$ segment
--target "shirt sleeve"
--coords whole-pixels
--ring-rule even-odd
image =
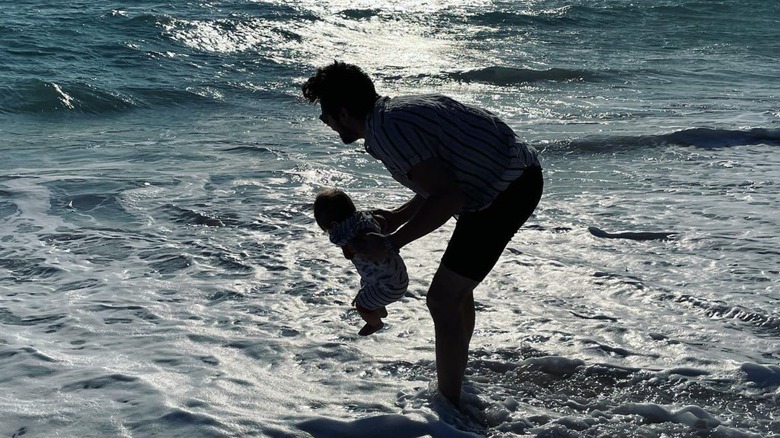
[[[418,119],[412,114],[404,114],[392,118],[384,127],[384,133],[387,140],[386,146],[392,161],[392,165],[404,176],[408,175],[410,169],[421,162],[434,157],[439,147],[439,138],[436,131],[438,127],[429,125],[426,120]]]

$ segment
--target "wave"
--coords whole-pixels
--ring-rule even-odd
[[[560,68],[554,68],[542,70],[496,66],[485,67],[485,68],[448,73],[446,76],[451,79],[464,82],[479,82],[502,86],[508,86],[540,81],[581,81],[591,79],[596,76],[589,72],[582,70],[576,70]]]
[[[567,26],[576,25],[578,17],[571,14],[575,6],[565,6],[556,8],[544,8],[536,10],[532,8],[527,8],[521,11],[515,11],[508,9],[504,9],[481,12],[468,16],[469,22],[475,25],[486,26],[504,31],[508,28],[522,29],[526,31],[530,29],[559,28],[563,26]]]
[[[126,112],[135,109],[159,106],[177,106],[220,101],[217,97],[188,90],[167,89],[129,88],[122,90],[101,88],[95,85],[81,82],[59,83],[36,79],[18,82],[0,89],[0,114],[43,114],[64,112],[90,114],[106,114]]]
[[[211,227],[222,227],[226,225],[221,218],[215,216],[184,208],[179,207],[172,204],[166,204],[164,208],[172,217],[174,222],[192,225],[203,225]]]
[[[136,15],[132,15],[123,10],[113,10],[109,13],[105,13],[100,17],[106,22],[112,24],[117,24],[126,26],[127,30],[136,32],[142,29],[147,30],[153,30],[161,26],[169,25],[173,23],[173,19],[170,15],[159,13],[143,12]]]
[[[710,148],[744,145],[765,144],[780,145],[780,129],[770,129],[756,128],[748,130],[730,130],[703,128],[693,128],[672,133],[667,135],[661,136],[665,142],[674,144]]]
[[[590,152],[612,152],[620,150],[645,149],[651,147],[657,147],[673,145],[706,148],[721,148],[761,144],[775,146],[780,145],[780,129],[755,128],[746,130],[737,130],[706,128],[691,128],[665,134],[653,135],[593,137],[556,141],[535,145],[544,150],[557,151],[555,150]]]
[[[63,85],[53,82],[34,79],[20,82],[10,88],[6,88],[0,95],[0,113],[48,113],[62,111],[69,111],[89,113],[98,113],[123,111],[136,105],[133,98],[114,91],[108,91],[86,84]]]
[[[780,386],[780,367],[773,365],[765,365],[750,363],[742,363],[741,370],[745,375],[746,380],[750,381],[759,388],[766,388],[776,386]]]
[[[557,30],[563,27],[574,27],[591,28],[608,25],[614,28],[620,28],[637,23],[637,17],[662,23],[687,24],[696,23],[725,24],[740,9],[715,2],[699,2],[695,5],[677,4],[644,4],[640,3],[602,2],[595,4],[584,2],[571,2],[567,5],[555,7],[542,3],[537,7],[531,6],[520,10],[502,9],[476,13],[468,17],[473,22],[483,26],[549,29]]]

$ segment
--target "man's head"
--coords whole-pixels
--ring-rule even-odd
[[[314,207],[314,216],[317,223],[323,230],[328,231],[336,224],[342,222],[350,217],[356,212],[356,208],[352,200],[346,193],[341,190],[333,188],[328,188],[319,193],[315,198]]]
[[[363,124],[367,115],[371,112],[378,96],[373,83],[369,76],[357,66],[335,61],[334,63],[317,69],[316,74],[307,80],[302,87],[303,96],[311,102],[319,102],[322,112],[320,119],[340,134],[344,143],[351,143],[363,136]]]

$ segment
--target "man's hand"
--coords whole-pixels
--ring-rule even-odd
[[[370,213],[380,226],[382,234],[389,234],[393,232],[401,225],[397,219],[396,221],[397,214],[391,211],[387,210],[380,209],[370,210]]]
[[[380,260],[388,256],[389,250],[385,244],[383,235],[375,233],[369,233],[364,236],[353,239],[348,245],[352,252],[371,260]]]

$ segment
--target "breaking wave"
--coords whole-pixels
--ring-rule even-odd
[[[780,129],[755,128],[746,130],[736,130],[705,128],[691,128],[664,134],[655,135],[590,137],[577,139],[555,141],[540,145],[541,148],[551,150],[591,152],[595,153],[648,148],[671,145],[688,146],[703,148],[723,148],[737,146],[765,144],[775,146],[780,144]]]
[[[508,86],[541,81],[580,81],[592,79],[596,76],[584,70],[576,70],[560,68],[554,68],[542,70],[496,66],[491,66],[485,68],[448,73],[448,77],[457,81],[468,82],[479,82],[502,86]]]
[[[58,83],[34,79],[18,83],[0,92],[0,113],[17,114],[47,114],[65,112],[87,114],[108,114],[125,112],[137,109],[158,106],[177,106],[218,101],[217,97],[188,90],[135,88],[122,91],[111,89],[104,89],[94,85],[80,82],[72,83]]]

